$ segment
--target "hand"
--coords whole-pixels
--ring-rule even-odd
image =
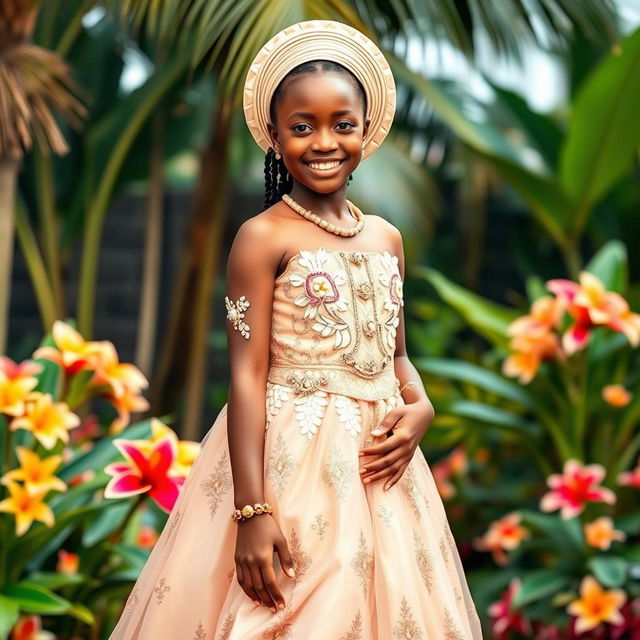
[[[361,455],[380,455],[381,457],[360,467],[361,477],[365,483],[388,478],[384,486],[385,491],[399,480],[413,457],[415,451],[435,416],[435,412],[430,401],[426,400],[397,406],[388,412],[379,426],[371,432],[374,436],[386,434],[391,428],[392,432],[385,440],[359,450]]]
[[[269,514],[254,515],[247,520],[237,523],[238,529],[235,556],[237,578],[240,585],[247,595],[259,606],[263,604],[271,608],[274,613],[279,609],[283,609],[285,605],[284,599],[277,583],[273,565],[274,546],[279,555],[281,567],[291,577],[295,576],[293,560],[289,551],[287,542],[274,518]]]

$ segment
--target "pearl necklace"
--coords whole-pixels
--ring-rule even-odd
[[[346,200],[348,206],[351,213],[358,221],[356,225],[350,229],[341,227],[329,222],[303,207],[291,198],[288,194],[284,194],[281,199],[295,211],[305,218],[316,224],[327,231],[340,236],[349,237],[353,236],[360,232],[364,225],[364,216],[360,209],[348,200]]]

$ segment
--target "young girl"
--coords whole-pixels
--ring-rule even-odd
[[[265,154],[266,210],[243,223],[232,245],[227,268],[227,330],[231,381],[228,400],[203,440],[203,446],[164,529],[128,599],[111,640],[480,640],[480,625],[439,494],[419,444],[433,418],[433,408],[405,349],[402,288],[404,269],[402,237],[395,227],[376,215],[365,215],[346,198],[347,185],[359,163],[379,146],[389,130],[395,112],[395,86],[389,66],[378,48],[358,30],[334,21],[306,21],[288,27],[264,45],[251,66],[245,83],[244,110],[249,129]]]

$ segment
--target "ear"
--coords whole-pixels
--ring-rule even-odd
[[[371,122],[371,118],[367,118],[363,126],[363,138],[366,137],[367,133],[368,130]]]
[[[271,146],[274,150],[278,143],[278,133],[276,128],[271,122],[267,122],[267,128],[270,140]]]

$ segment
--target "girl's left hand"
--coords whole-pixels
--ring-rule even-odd
[[[377,428],[372,431],[372,435],[382,435],[392,429],[392,434],[383,441],[360,450],[360,455],[376,455],[380,454],[380,458],[361,466],[360,473],[363,481],[368,483],[385,478],[389,478],[384,487],[385,492],[399,480],[413,457],[415,451],[435,416],[435,412],[430,401],[426,400],[397,406],[390,410]]]

